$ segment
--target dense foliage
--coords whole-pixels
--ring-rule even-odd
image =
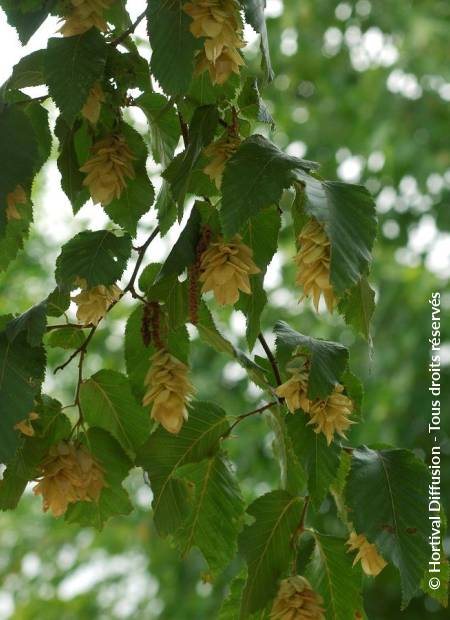
[[[23,244],[38,200],[31,206],[32,180],[50,156],[55,137],[61,183],[76,216],[90,196],[111,219],[103,230],[81,230],[60,249],[54,275],[56,286],[21,314],[1,317],[1,460],[7,465],[0,488],[1,508],[15,509],[29,480],[39,479],[34,492],[43,495],[44,507],[71,524],[101,528],[109,517],[131,513],[132,506],[123,482],[134,465],[142,469],[152,493],[152,511],[156,532],[171,541],[183,558],[196,546],[204,557],[203,581],[223,586],[235,576],[218,618],[284,618],[292,576],[304,574],[292,596],[317,596],[312,618],[365,618],[362,596],[363,571],[371,576],[396,567],[400,576],[403,607],[423,588],[429,556],[426,505],[429,475],[419,454],[381,444],[386,435],[374,432],[372,447],[359,446],[357,432],[347,433],[364,411],[363,389],[355,374],[365,374],[366,357],[370,351],[374,294],[368,280],[376,231],[375,203],[365,186],[325,180],[317,163],[284,151],[267,136],[287,107],[274,96],[274,121],[260,94],[266,89],[275,95],[267,34],[261,4],[242,2],[242,14],[235,2],[149,3],[147,17],[152,56],[149,68],[131,37],[135,27],[120,2],[87,2],[88,17],[69,3],[1,3],[24,43],[50,12],[64,18],[63,37],[51,37],[47,48],[23,58],[2,90],[1,267],[5,269]],[[196,377],[208,383],[209,367],[225,364],[226,355],[244,369],[249,380],[266,394],[245,412],[234,402],[195,400],[194,393],[215,392],[197,385]],[[282,282],[297,297],[311,297],[320,313],[301,324],[268,306],[263,276],[279,248],[296,258]],[[95,341],[113,317],[128,316],[122,343],[125,369],[104,360],[90,377],[86,372]],[[368,343],[351,365],[348,347],[327,338],[321,323],[333,312]],[[252,460],[244,454],[261,430],[261,416],[272,430],[272,456],[280,471],[252,472]],[[47,366],[58,374],[75,373],[74,399],[61,402],[41,390]],[[222,306],[232,306],[246,316],[245,344],[232,342],[215,325],[230,314]],[[242,15],[261,35],[261,70],[242,54]],[[168,234],[177,221],[184,224],[162,264],[150,260],[153,241]],[[147,174],[147,157],[162,166],[162,182],[156,193]],[[150,210],[156,221],[141,245],[135,242],[141,220]],[[136,107],[143,111],[149,124],[143,136],[135,130],[129,111]],[[33,101],[20,89],[46,83],[49,94]],[[259,475],[265,492],[248,491],[247,476]],[[50,132],[48,118],[49,97],[60,112]],[[445,604],[445,582],[441,591],[428,593]],[[319,142],[309,157],[321,159]],[[304,10],[305,33],[312,14]],[[276,346],[267,343],[269,326]],[[208,345],[218,356],[203,352]],[[352,565],[357,551],[361,564]]]

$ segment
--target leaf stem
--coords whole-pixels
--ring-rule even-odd
[[[121,35],[111,41],[111,46],[116,47],[120,44],[131,34],[133,34],[136,28],[146,15],[148,10],[145,10],[139,15],[135,21],[131,24],[129,28],[124,31]]]
[[[273,370],[274,376],[277,386],[281,386],[282,382],[280,374],[276,360],[271,351],[269,346],[262,333],[259,332],[258,339],[262,346],[271,365]]]
[[[236,419],[226,432],[222,437],[222,439],[228,438],[231,433],[236,426],[243,420],[251,416],[261,413],[274,406],[277,405],[277,401],[272,401],[256,409],[244,414],[240,415]]]

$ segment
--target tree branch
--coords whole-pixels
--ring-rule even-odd
[[[245,414],[240,415],[236,419],[226,432],[222,437],[222,439],[226,439],[231,433],[234,428],[243,420],[249,417],[263,412],[277,404],[277,401],[272,401],[260,407]]]
[[[139,24],[146,16],[147,10],[145,10],[139,15],[133,24],[120,35],[116,38],[112,40],[110,44],[115,47],[122,43],[130,34],[133,34],[136,28]]]
[[[134,296],[140,298],[137,294],[134,288],[135,281],[137,277],[138,273],[146,252],[149,246],[159,233],[160,230],[158,225],[143,245],[138,248],[138,256],[135,267],[133,271],[132,275],[128,284],[123,291],[124,296],[126,292],[130,292]]]
[[[271,365],[273,370],[275,380],[277,386],[281,386],[282,382],[280,374],[277,363],[262,333],[259,332],[258,339],[262,346]]]

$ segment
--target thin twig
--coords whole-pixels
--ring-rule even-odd
[[[222,437],[223,440],[228,437],[236,426],[243,420],[251,416],[261,413],[274,406],[277,405],[277,401],[273,401],[247,413],[240,415],[236,419],[226,432]]]
[[[91,329],[88,335],[84,341],[70,356],[63,364],[54,369],[54,373],[55,375],[59,370],[63,370],[75,357],[83,352],[85,353],[88,345],[92,338],[97,328],[97,324],[91,328]]]
[[[66,324],[61,324],[51,325],[47,326],[46,331],[52,331],[52,330],[68,328],[83,329],[84,329],[90,326],[88,325],[73,323],[64,323]]]
[[[189,142],[189,132],[187,123],[184,120],[179,110],[178,111],[178,117],[180,125],[181,132],[183,139],[185,150],[188,146]]]
[[[156,227],[144,244],[138,248],[138,256],[135,267],[132,274],[129,282],[125,289],[124,288],[123,294],[130,291],[132,295],[140,298],[134,289],[134,285],[141,265],[145,255],[145,253],[151,243],[159,233],[160,231],[159,227]]]
[[[271,365],[273,370],[274,376],[277,386],[281,386],[282,382],[280,374],[277,363],[262,333],[259,332],[258,339],[262,346]]]
[[[148,10],[145,10],[138,16],[134,23],[119,36],[113,40],[112,40],[110,44],[115,47],[121,43],[131,34],[133,34],[136,28],[146,15]]]
[[[298,539],[305,530],[305,521],[310,501],[310,496],[305,496],[301,514],[299,522],[295,531],[292,537],[291,544],[293,551],[293,555],[291,567],[291,572],[294,576],[297,572],[297,559],[298,555],[297,542]]]

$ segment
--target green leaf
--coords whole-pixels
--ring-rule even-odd
[[[226,353],[236,360],[246,371],[250,380],[263,389],[267,389],[269,385],[264,373],[263,369],[249,358],[241,351],[237,349],[220,333],[215,324],[212,316],[206,304],[202,301],[199,306],[198,321],[196,325],[201,339],[211,346],[215,350],[220,353]]]
[[[200,41],[195,39],[191,33],[189,28],[191,20],[182,8],[184,3],[180,0],[150,0],[149,3],[147,19],[150,43],[152,49],[151,72],[158,81],[163,90],[169,95],[180,95],[186,93],[191,82],[194,68],[194,52],[201,45]]]
[[[22,219],[14,219],[7,220],[3,236],[0,235],[0,271],[6,270],[8,266],[16,257],[18,253],[24,246],[24,242],[28,235],[33,215],[31,202],[28,201],[24,204],[17,204],[16,208]]]
[[[248,577],[242,599],[240,616],[242,620],[251,614],[265,607],[269,601],[276,593],[278,580],[288,567],[292,553],[291,540],[300,519],[303,503],[301,498],[292,496],[286,491],[279,490],[270,492],[259,498],[248,507],[247,511],[255,520],[252,525],[245,527],[239,538],[239,547],[246,560],[248,567]]]
[[[46,345],[67,350],[76,349],[82,345],[85,339],[85,332],[81,329],[69,327],[68,328],[64,328],[52,330],[47,336],[45,340]]]
[[[193,546],[198,546],[207,561],[213,575],[219,574],[228,564],[234,556],[237,549],[236,540],[244,508],[239,486],[227,462],[222,455],[218,454],[200,462],[186,465],[178,470],[178,476],[191,484],[195,485],[195,493],[191,510],[187,518],[175,535],[176,543],[183,555],[187,554]]]
[[[148,263],[142,271],[138,281],[140,290],[145,292],[152,287],[154,283],[157,276],[161,269],[161,263]]]
[[[86,33],[76,36],[49,39],[44,64],[46,79],[50,94],[62,115],[70,126],[88,98],[90,91],[95,82],[102,79],[108,52],[108,47],[105,40],[96,28],[92,28]]]
[[[267,302],[267,296],[263,286],[265,272],[277,249],[278,241],[278,235],[281,224],[281,218],[277,207],[273,206],[266,209],[249,219],[243,235],[243,240],[253,251],[253,258],[256,264],[260,268],[262,273],[254,275],[250,279],[252,295],[242,293],[236,307],[245,314],[247,321],[246,337],[249,350],[253,349],[258,335],[261,330],[260,318]]]
[[[306,575],[313,587],[324,599],[325,613],[327,620],[352,620],[359,619],[363,620],[366,616],[364,611],[361,591],[362,587],[362,576],[361,569],[357,566],[353,568],[351,558],[347,552],[345,540],[332,536],[315,533],[316,547],[312,562],[309,566]]]
[[[286,425],[292,444],[294,453],[302,465],[308,479],[308,492],[315,506],[319,509],[338,473],[340,461],[341,450],[334,442],[328,447],[325,436],[321,433],[315,433],[312,427],[307,425],[308,419],[303,413],[297,411],[296,415],[288,414],[286,418]]]
[[[20,332],[26,332],[26,339],[28,344],[33,347],[37,347],[41,345],[47,322],[46,313],[47,305],[46,300],[30,309],[11,321],[6,325],[5,332],[11,344]]]
[[[141,402],[145,391],[144,384],[144,380],[150,365],[150,359],[155,350],[152,346],[146,347],[143,342],[141,330],[143,311],[143,304],[139,304],[130,315],[127,321],[125,331],[125,359],[126,369],[133,393],[137,401]]]
[[[306,195],[305,210],[308,214],[324,224],[326,232],[331,244],[331,282],[336,293],[339,297],[359,282],[362,276],[367,273],[371,257],[371,252],[377,229],[376,211],[374,201],[366,188],[362,186],[328,181],[321,182],[308,175],[300,173],[298,177],[306,185],[305,189]]]
[[[37,86],[41,85],[45,83],[44,70],[44,60],[46,51],[41,49],[42,50],[37,50],[22,58],[19,61],[13,68],[12,74],[7,83],[8,89],[21,89],[26,87]]]
[[[165,277],[158,281],[146,291],[146,297],[148,301],[154,301],[163,302],[164,306],[167,311],[169,330],[174,330],[180,327],[186,323],[188,316],[188,281],[180,282],[175,274]]]
[[[68,309],[70,305],[71,301],[70,295],[71,289],[70,285],[57,285],[53,291],[48,295],[47,300],[47,316],[58,317],[65,313]]]
[[[52,141],[52,136],[49,125],[49,116],[48,111],[37,102],[30,101],[29,103],[25,104],[23,108],[33,127],[34,133],[38,143],[38,155],[35,162],[34,171],[35,175],[39,171],[46,162],[50,156]]]
[[[291,185],[296,177],[295,171],[306,171],[318,167],[314,163],[284,154],[281,150],[261,135],[256,134],[246,139],[232,157],[228,160],[223,179],[222,188],[223,198],[221,212],[221,220],[225,235],[231,236],[238,232],[250,217],[257,214],[262,209],[278,203],[281,197],[283,190]]]
[[[75,137],[80,128],[80,123],[76,122],[74,126],[70,127],[60,115],[56,121],[55,130],[55,134],[59,141],[59,155],[57,161],[58,169],[61,175],[61,186],[71,203],[74,213],[77,213],[89,198],[89,191],[83,184],[85,176],[79,169],[80,165],[75,148]]]
[[[2,234],[6,225],[6,200],[8,193],[14,191],[17,185],[21,185],[25,190],[28,186],[37,167],[39,159],[39,146],[32,122],[23,109],[15,105],[4,106],[0,113],[0,134],[2,138],[0,142],[0,160],[2,164],[2,172],[0,178],[0,234]]]
[[[214,404],[198,401],[194,401],[189,409],[189,418],[178,435],[172,435],[160,426],[138,451],[136,463],[144,468],[148,473],[153,494],[153,515],[158,532],[163,536],[176,531],[182,524],[189,513],[189,495],[186,483],[177,477],[177,469],[183,465],[199,462],[215,453],[218,448],[219,439],[229,428],[224,411]]]
[[[34,399],[38,392],[44,378],[46,362],[44,348],[40,347],[34,347],[29,344],[26,332],[19,333],[11,343],[6,333],[2,332],[0,337],[0,462],[5,463],[12,458],[19,443],[19,433],[13,429],[15,424],[26,418],[32,410]]]
[[[107,230],[99,230],[97,231],[84,231],[78,234],[66,243],[57,259],[55,275],[57,282],[61,284],[73,284],[76,278],[84,278],[90,288],[101,284],[106,285],[111,285],[121,278],[131,252],[131,237],[127,234],[120,237]]]
[[[162,184],[155,203],[155,209],[157,212],[158,222],[161,236],[165,235],[175,222],[177,218],[177,206],[171,192],[170,185],[167,181],[163,180]]]
[[[119,198],[114,199],[109,205],[103,207],[105,211],[114,222],[119,225],[133,236],[135,236],[138,223],[140,219],[150,208],[154,200],[154,189],[148,177],[144,166],[139,167],[135,166],[136,174],[135,178],[129,179]]]
[[[399,569],[402,586],[402,604],[404,608],[416,593],[428,564],[429,556],[428,536],[430,531],[428,519],[428,493],[429,475],[426,465],[411,452],[400,449],[373,450],[365,447],[353,451],[351,469],[347,480],[346,495],[346,503],[350,512],[350,518],[357,533],[363,533],[371,543],[374,543],[382,556]]]
[[[277,459],[280,469],[280,484],[281,488],[286,490],[293,495],[301,493],[306,489],[306,477],[304,469],[297,456],[293,442],[289,435],[286,422],[287,417],[281,413],[282,406],[278,404],[270,408],[270,416],[266,416],[274,434],[273,449],[275,458]]]
[[[242,90],[238,98],[238,103],[240,115],[255,120],[269,124],[274,128],[274,121],[267,108],[261,98],[258,87],[258,83],[256,79],[250,76],[246,81]]]
[[[110,433],[119,442],[126,453],[132,457],[148,436],[150,430],[149,417],[145,411],[136,401],[133,395],[127,378],[120,373],[112,370],[101,370],[82,383],[80,391],[80,401],[84,418],[90,426],[102,428]]]
[[[251,289],[252,293],[249,295],[241,292],[236,308],[242,311],[246,318],[246,338],[249,350],[252,351],[258,336],[261,331],[261,326],[260,319],[267,302],[267,295],[263,286],[263,277],[259,275],[255,275],[250,278]]]
[[[351,289],[339,303],[338,308],[340,313],[344,315],[346,323],[352,326],[368,340],[370,341],[370,323],[375,307],[375,293],[368,282],[367,277],[363,276],[359,282]]]
[[[278,321],[274,329],[277,339],[277,354],[284,363],[289,359],[289,355],[298,350],[307,353],[310,361],[310,367],[308,391],[308,397],[312,400],[316,398],[324,398],[330,394],[334,386],[339,383],[342,376],[347,367],[349,353],[347,348],[339,343],[317,339],[298,333],[283,321]]]
[[[24,6],[20,6],[21,3],[14,0],[14,2],[3,2],[2,7],[5,11],[7,15],[8,23],[12,26],[16,28],[21,44],[26,45],[30,39],[46,19],[56,0],[44,0],[36,6],[29,9]]]
[[[69,505],[64,519],[69,523],[76,523],[82,526],[93,526],[100,530],[110,517],[129,514],[133,508],[127,493],[122,484],[133,464],[123,451],[117,441],[107,432],[99,428],[92,428],[86,434],[87,446],[103,469],[107,486],[102,489],[98,502],[79,502]]]
[[[260,44],[262,55],[262,64],[265,74],[266,79],[269,81],[273,80],[274,74],[271,64],[269,46],[268,37],[265,19],[264,11],[266,4],[265,0],[243,0],[242,3],[244,8],[246,19],[251,26],[261,35]]]
[[[186,267],[192,264],[196,258],[197,246],[199,241],[200,235],[201,217],[198,209],[194,205],[185,228],[182,230],[178,239],[174,245],[162,267],[157,282],[170,275],[182,273]]]
[[[158,93],[145,93],[133,102],[142,109],[148,120],[150,131],[150,139],[152,154],[155,162],[167,166],[172,158],[180,136],[180,127],[179,122],[175,108],[172,102],[162,95]]]
[[[236,620],[239,616],[239,612],[241,604],[242,591],[244,590],[247,574],[247,572],[244,568],[232,581],[228,595],[220,609],[216,620]],[[249,620],[269,620],[269,612],[267,608],[249,616]]]
[[[194,167],[200,156],[203,147],[207,145],[213,140],[214,134],[219,118],[217,109],[213,106],[203,106],[196,108],[189,128],[189,142],[185,151],[177,156],[163,173],[163,178],[170,182],[172,193],[177,203],[182,206],[189,187],[191,177]]]

